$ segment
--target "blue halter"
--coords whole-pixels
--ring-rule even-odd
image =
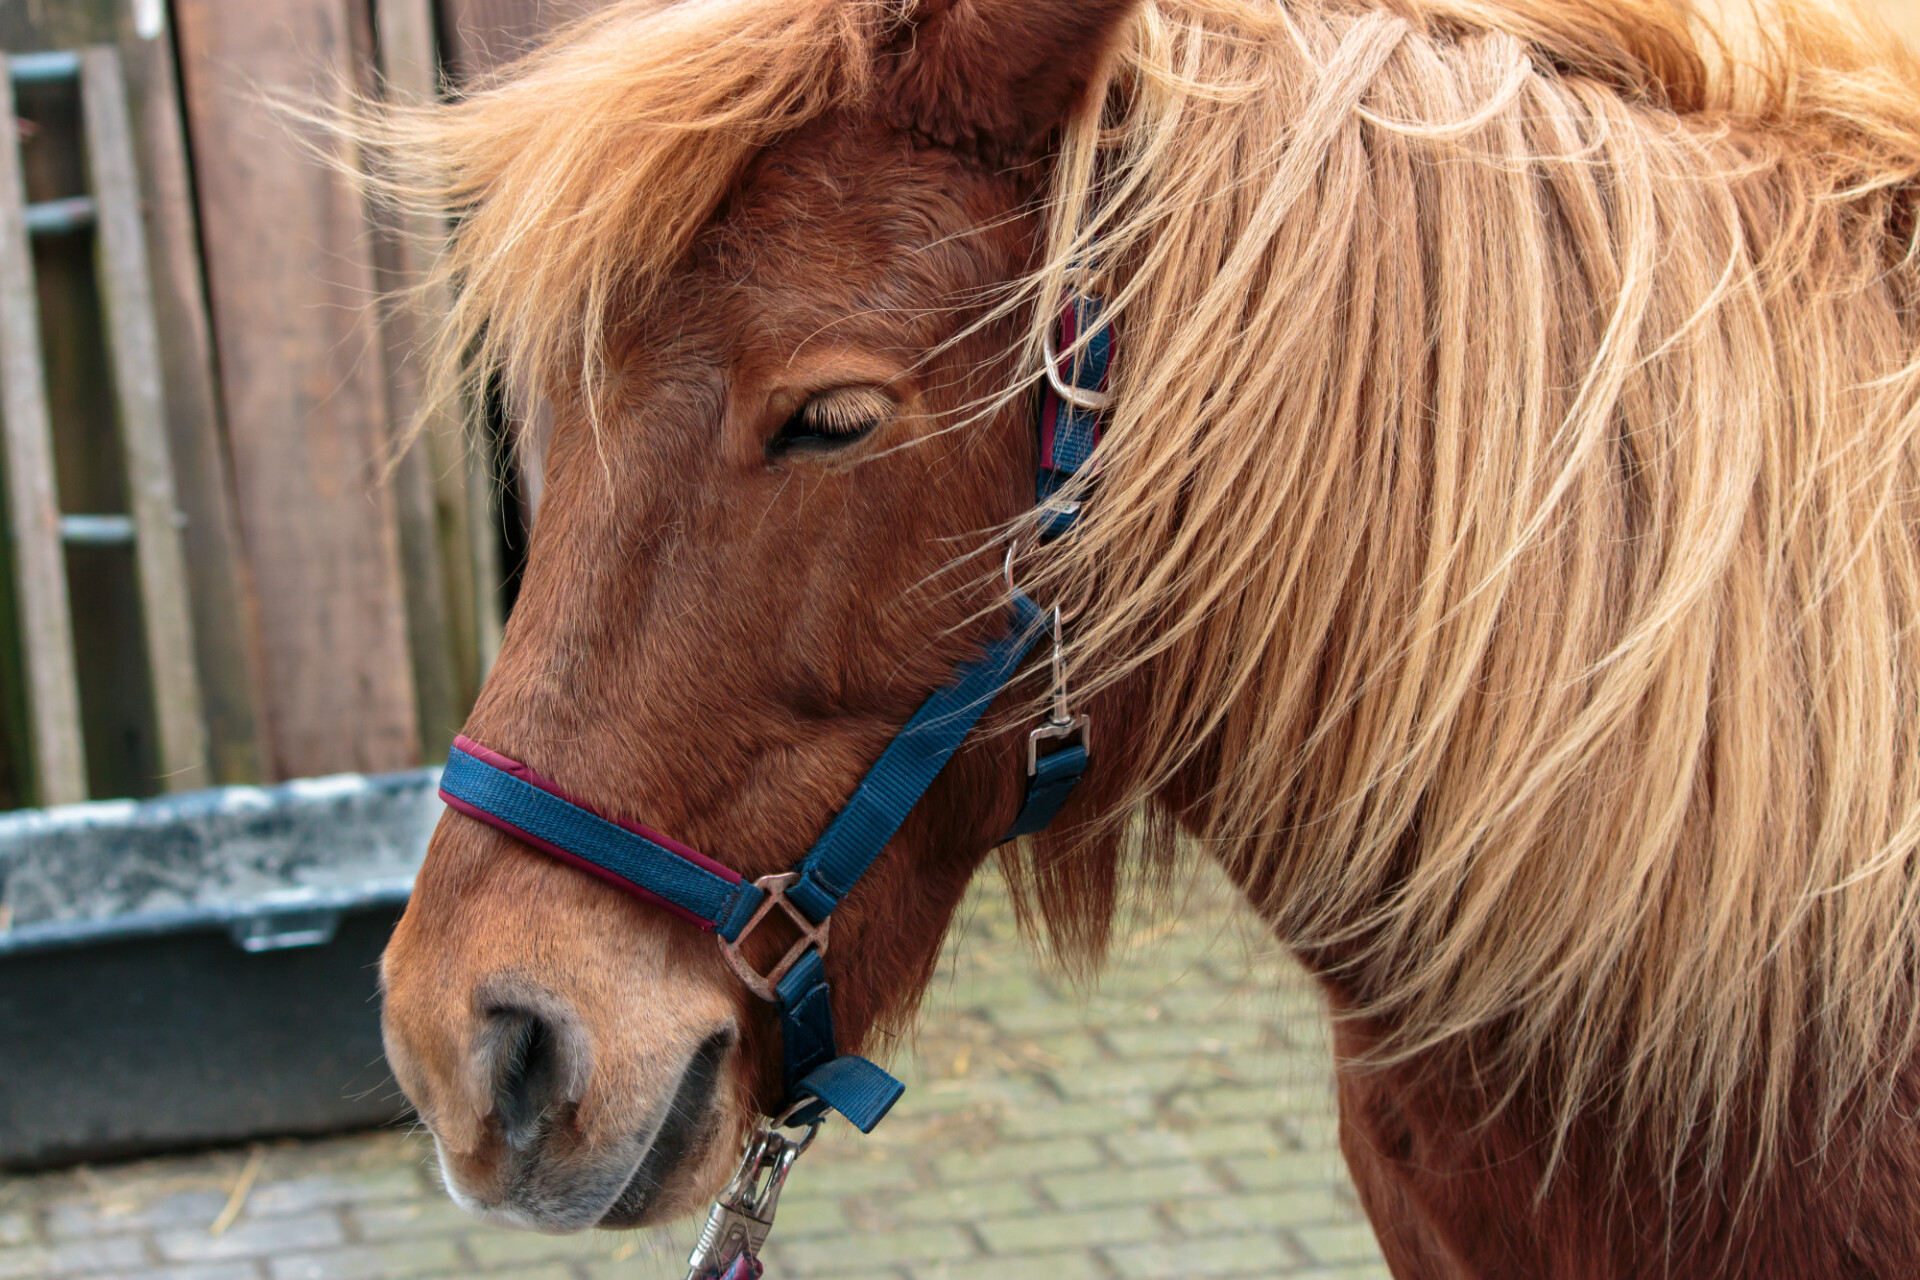
[[[455,741],[439,789],[447,805],[719,935],[724,956],[752,991],[777,1005],[781,1016],[786,1124],[811,1124],[832,1108],[869,1133],[904,1092],[904,1085],[864,1057],[837,1052],[823,959],[833,910],[866,872],[991,703],[1014,679],[1023,661],[1048,627],[1048,614],[1016,590],[1009,631],[926,700],[878,758],[815,844],[794,870],[747,883],[737,872],[659,833],[598,814],[531,770],[462,736]],[[1071,299],[1058,327],[1069,358],[1047,349],[1047,387],[1040,410],[1041,466],[1037,488],[1044,541],[1067,532],[1078,517],[1078,506],[1055,495],[1089,460],[1099,437],[1111,340],[1096,298],[1082,296]],[[1028,782],[1022,809],[1003,840],[1039,831],[1050,823],[1089,765],[1085,717],[1068,717],[1056,670],[1055,714],[1030,735]],[[769,973],[758,973],[739,951],[756,926],[776,908],[798,925],[801,936]],[[1095,332],[1082,353],[1073,355],[1075,334],[1090,327]],[[1058,613],[1050,623],[1058,655]],[[1059,744],[1042,756],[1043,742]]]

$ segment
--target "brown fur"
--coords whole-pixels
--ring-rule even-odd
[[[1075,608],[1075,671],[1102,727],[1100,764],[1055,835],[1007,860],[1069,954],[1098,955],[1127,860],[1164,873],[1181,832],[1202,837],[1336,997],[1345,1150],[1389,1257],[1401,1277],[1920,1275],[1915,968],[1920,951],[1920,549],[1914,180],[1920,165],[1914,68],[1837,10],[1789,2],[1725,27],[1661,0],[1153,0],[1134,6],[970,0],[942,3],[618,5],[467,102],[377,121],[366,138],[400,168],[394,192],[464,216],[442,271],[458,295],[441,382],[498,371],[557,405],[547,495],[519,608],[468,734],[754,875],[791,866],[914,704],[997,623],[996,537],[1030,506],[1033,347],[1068,269],[1096,245],[1121,330],[1117,409],[1082,532],[1023,567],[1033,588]],[[690,1209],[723,1176],[738,1133],[772,1091],[769,1022],[693,930],[450,815],[385,963],[389,1053],[465,1203],[545,1228],[648,1223]],[[964,751],[836,918],[829,964],[844,1047],[868,1046],[911,1016],[953,907],[1018,795],[1017,738],[990,731]],[[866,440],[834,454],[769,456],[766,443],[808,395],[864,386],[899,406]],[[513,1037],[536,1020],[548,1031],[530,1075]]]

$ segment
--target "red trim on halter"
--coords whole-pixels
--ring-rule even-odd
[[[1056,427],[1060,416],[1068,411],[1068,407],[1052,389],[1043,385],[1044,404],[1039,418],[1040,436],[1040,465],[1043,470],[1055,468],[1054,451]],[[1073,375],[1073,345],[1078,340],[1077,311],[1073,298],[1069,298],[1058,321],[1059,331],[1058,347],[1062,353],[1058,365],[1058,372],[1063,380],[1071,382]]]
[[[505,771],[538,788],[661,846],[732,883],[740,883],[744,878],[740,873],[672,838],[638,823],[613,817],[571,794],[527,765],[518,762],[458,734],[453,745],[495,768]]]
[[[537,788],[654,843],[732,883],[741,883],[742,875],[675,840],[642,825],[612,817],[578,799],[531,768],[459,734],[453,746],[488,765],[508,773]],[[442,790],[439,796],[448,807],[503,832],[642,901],[661,908],[711,933],[717,924],[660,897],[618,875]]]

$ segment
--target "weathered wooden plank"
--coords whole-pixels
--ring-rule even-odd
[[[334,95],[353,82],[353,44],[345,0],[178,0],[173,8],[207,257],[206,271],[244,548],[252,568],[267,694],[265,721],[272,772],[280,776],[407,767],[420,759],[393,495],[380,481],[381,459],[389,439],[380,338],[370,304],[377,294],[362,201],[353,189],[303,149],[289,121],[259,107],[261,92]]]
[[[393,433],[387,449],[392,461],[383,477],[393,500],[416,705],[416,722],[423,754],[431,759],[444,753],[466,715],[459,705],[453,631],[445,567],[438,544],[438,519],[425,444],[409,434],[419,400],[419,379],[409,358],[414,318],[398,296],[406,278],[400,232],[392,208],[376,199],[368,204],[369,242],[381,306],[380,320],[387,419]],[[359,93],[371,98],[381,92],[374,2],[352,5],[349,18]]]
[[[118,423],[126,474],[162,784],[171,791],[210,786],[206,736],[189,613],[189,590],[179,542],[178,511],[166,425],[161,365],[141,217],[141,194],[126,95],[117,51],[98,45],[83,52],[80,82],[87,152],[95,205],[99,281],[118,408]]]
[[[117,35],[130,98],[144,197],[146,241],[177,501],[187,520],[180,533],[190,591],[192,629],[214,780],[223,784],[259,782],[267,777],[256,712],[265,702],[254,602],[239,536],[233,488],[212,369],[213,350],[203,286],[200,246],[171,40],[162,0],[138,0],[121,12]]]
[[[440,406],[419,424],[422,436],[413,449],[424,461],[433,496],[436,548],[441,559],[457,704],[462,719],[498,649],[501,623],[496,587],[499,581],[497,538],[492,531],[493,494],[484,451],[468,436],[462,414],[456,407]],[[433,321],[449,307],[442,289],[424,284],[430,255],[444,238],[445,228],[432,219],[400,215],[389,225],[394,295],[404,298],[387,316],[390,404],[396,425],[408,427],[419,417],[425,388],[422,364]],[[439,90],[432,0],[378,0],[375,17],[381,76],[387,93],[402,101],[431,101]],[[423,737],[433,733],[423,714]],[[430,740],[425,744],[431,754],[439,744]]]
[[[0,416],[4,417],[9,516],[24,654],[37,800],[48,805],[87,799],[87,779],[73,641],[53,463],[51,427],[42,372],[36,289],[24,212],[24,186],[17,145],[18,131],[11,78],[0,74]]]

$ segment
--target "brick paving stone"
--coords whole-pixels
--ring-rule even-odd
[[[272,1280],[398,1280],[457,1269],[463,1263],[453,1241],[441,1239],[392,1242],[381,1245],[366,1245],[313,1253],[290,1253],[273,1257],[268,1264]]]
[[[1039,1180],[1050,1198],[1060,1209],[1073,1210],[1120,1205],[1146,1206],[1191,1198],[1220,1196],[1220,1182],[1199,1164],[1172,1164],[1132,1168],[1105,1169],[1085,1173],[1054,1175]]]
[[[1378,1247],[1370,1228],[1363,1223],[1298,1227],[1291,1232],[1311,1260],[1324,1263],[1370,1262],[1378,1257]]]
[[[1051,997],[1033,978],[1023,973],[1003,973],[999,974],[971,974],[958,978],[944,989],[935,988],[934,994],[943,1006],[962,1011],[1023,1005]]]
[[[271,1217],[312,1212],[316,1210],[362,1203],[387,1203],[419,1195],[420,1182],[412,1170],[402,1168],[318,1174],[281,1181],[262,1181],[253,1188],[246,1202],[244,1214],[248,1217]]]
[[[1179,1023],[1208,1025],[1242,1016],[1247,1004],[1245,993],[1231,989],[1198,985],[1192,989],[1172,988],[1155,997],[1153,1005],[1160,1015]]]
[[[919,1082],[920,1087],[914,1092],[912,1105],[902,1115],[932,1115],[985,1105],[1006,1111],[1042,1108],[1055,1104],[1057,1096],[1051,1089],[1031,1078],[1003,1079],[950,1078]]]
[[[1008,1037],[1014,1058],[1031,1060],[1033,1065],[1052,1070],[1057,1070],[1106,1060],[1110,1050],[1101,1037],[1083,1029],[1061,1032],[1043,1033],[1022,1037]]]
[[[226,1190],[183,1190],[148,1200],[122,1198],[65,1200],[49,1205],[44,1213],[48,1232],[54,1239],[85,1239],[107,1234],[187,1227],[206,1229],[218,1216],[230,1198]]]
[[[1268,1277],[1290,1273],[1297,1258],[1282,1237],[1274,1233],[1249,1233],[1184,1241],[1177,1244],[1154,1244],[1107,1249],[1105,1253],[1124,1280],[1184,1280],[1188,1277],[1214,1277],[1229,1276]]]
[[[603,1235],[582,1235],[560,1236],[496,1229],[472,1233],[465,1243],[483,1271],[498,1267],[550,1262],[567,1262],[606,1256],[611,1248]]]
[[[1026,1187],[1014,1179],[1003,1179],[993,1182],[960,1186],[922,1193],[903,1200],[892,1206],[892,1211],[904,1220],[963,1222],[991,1216],[1011,1216],[1036,1212],[1045,1208]],[[784,1231],[784,1204],[780,1222]]]
[[[577,1263],[571,1268],[551,1267],[537,1269],[527,1274],[544,1278],[548,1274],[566,1275],[571,1280],[583,1275],[590,1280],[682,1280],[687,1271],[686,1259],[691,1249],[691,1245],[666,1252],[616,1258],[609,1257],[583,1264]],[[495,1280],[496,1275],[514,1278],[521,1273],[511,1271],[503,1273],[486,1273],[486,1280]]]
[[[128,1269],[148,1264],[148,1259],[140,1240],[136,1237],[122,1236],[71,1242],[50,1246],[31,1246],[0,1251],[0,1278],[11,1280],[18,1278],[63,1276]]]
[[[595,1258],[573,1261],[569,1273],[593,1280],[683,1280],[687,1270],[687,1259],[698,1233],[693,1224],[679,1224],[666,1230],[604,1234],[599,1238],[612,1245]],[[519,1269],[509,1269],[501,1272],[484,1272],[485,1280],[519,1276]],[[529,1274],[540,1275],[562,1264],[549,1264],[542,1268],[532,1269]]]
[[[884,1234],[852,1235],[838,1239],[775,1243],[775,1258],[786,1268],[827,1276],[837,1276],[854,1267],[882,1268],[886,1266],[966,1258],[978,1252],[965,1232],[951,1225],[909,1227]]]
[[[194,1264],[162,1267],[128,1272],[116,1273],[116,1280],[261,1280],[261,1263],[256,1260],[234,1260],[225,1262]]]
[[[359,1239],[370,1241],[455,1234],[475,1229],[475,1219],[457,1206],[442,1193],[436,1192],[431,1197],[394,1203],[353,1206],[346,1215]]]
[[[1136,1207],[1075,1212],[1066,1212],[978,1222],[974,1227],[992,1252],[1009,1254],[1074,1247],[1092,1247],[1144,1241],[1165,1235],[1165,1229],[1153,1214]]]
[[[1264,1191],[1306,1186],[1344,1184],[1347,1176],[1338,1154],[1324,1150],[1266,1153],[1250,1156],[1238,1156],[1222,1161],[1223,1166],[1238,1187],[1244,1191]]]
[[[1294,1226],[1351,1222],[1356,1214],[1355,1206],[1330,1187],[1316,1186],[1242,1195],[1195,1198],[1172,1208],[1169,1212],[1182,1231],[1195,1236],[1242,1229],[1270,1227],[1276,1229]]]
[[[895,1161],[858,1158],[842,1162],[821,1160],[806,1164],[794,1173],[788,1185],[795,1191],[818,1197],[830,1197],[884,1190],[911,1190],[913,1185],[913,1172]],[[825,1150],[809,1154],[809,1161],[816,1154],[826,1154]]]
[[[1100,1103],[1080,1102],[1064,1102],[1014,1110],[1005,1117],[1004,1126],[1022,1137],[1086,1136],[1128,1132],[1139,1127],[1154,1114],[1153,1098],[1143,1095],[1128,1095],[1104,1100]]]
[[[1124,922],[1127,947],[1109,979],[1085,995],[1024,954],[1002,886],[990,877],[975,890],[911,1053],[891,1064],[910,1085],[907,1097],[873,1137],[830,1125],[790,1181],[770,1246],[769,1272],[783,1280],[1122,1280],[1239,1275],[1320,1280],[1374,1280],[1384,1274],[1336,1151],[1324,1010],[1315,991],[1274,949],[1217,879],[1196,887],[1187,918]],[[327,1140],[276,1143],[63,1172],[0,1176],[0,1280],[65,1280],[50,1268],[98,1280],[680,1280],[698,1221],[644,1233],[600,1233],[556,1239],[485,1225],[457,1211],[431,1176],[431,1143],[422,1136],[389,1131]],[[208,1233],[250,1157],[260,1163],[240,1217],[222,1237]]]
[[[1301,1106],[1297,1104],[1291,1107],[1285,1120],[1297,1143],[1303,1148],[1333,1151],[1338,1149],[1338,1122],[1332,1111],[1332,1104],[1329,1100],[1323,1107]]]
[[[988,1009],[988,1016],[994,1025],[1004,1031],[1019,1035],[1077,1031],[1092,1023],[1097,1025],[1103,1020],[1089,1017],[1087,1009],[1072,1001],[1048,999],[1022,1005]]]
[[[332,1215],[312,1215],[298,1218],[277,1218],[238,1222],[218,1237],[207,1230],[175,1230],[158,1233],[154,1240],[163,1259],[177,1263],[251,1256],[266,1256],[331,1247],[345,1243],[340,1221]]]
[[[1331,1105],[1331,1101],[1316,1100],[1311,1104],[1290,1090],[1270,1085],[1219,1084],[1212,1087],[1183,1091],[1171,1101],[1171,1108],[1175,1114],[1193,1118],[1197,1121],[1260,1120],[1278,1113],[1295,1114],[1310,1113]]]
[[[936,1173],[944,1181],[960,1182],[984,1179],[1001,1179],[1029,1174],[1098,1167],[1106,1158],[1092,1140],[1082,1137],[1067,1137],[1045,1141],[1006,1142],[977,1151],[954,1151],[939,1156],[935,1162]]]
[[[1104,1033],[1104,1039],[1118,1055],[1130,1059],[1143,1059],[1159,1057],[1184,1057],[1196,1054],[1219,1055],[1231,1050],[1253,1048],[1263,1044],[1271,1033],[1271,1024],[1265,1021],[1221,1019],[1201,1029],[1173,1023],[1109,1027]]]
[[[832,1198],[783,1195],[778,1204],[777,1216],[778,1230],[784,1239],[837,1234],[849,1231],[850,1223],[840,1201]]]
[[[1216,1078],[1206,1060],[1189,1057],[1092,1064],[1051,1072],[1051,1076],[1062,1097],[1075,1100],[1097,1100],[1163,1092],[1178,1087],[1211,1084]]]
[[[1108,1273],[1089,1251],[1077,1250],[996,1257],[953,1263],[936,1263],[912,1268],[912,1280],[1103,1280]]]
[[[1106,1145],[1127,1165],[1145,1165],[1232,1156],[1237,1158],[1225,1162],[1243,1189],[1266,1189],[1249,1185],[1237,1172],[1243,1164],[1250,1167],[1285,1160],[1298,1154],[1286,1151],[1274,1130],[1266,1124],[1233,1123],[1186,1129],[1154,1128],[1109,1139]]]

